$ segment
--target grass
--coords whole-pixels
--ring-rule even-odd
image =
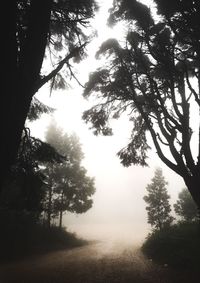
[[[198,223],[181,223],[174,225],[165,230],[161,231],[155,231],[147,237],[146,241],[143,243],[142,250],[145,255],[149,258],[151,258],[154,262],[176,268],[199,269],[200,261],[200,227]]]

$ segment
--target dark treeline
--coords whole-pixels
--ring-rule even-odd
[[[45,245],[49,245],[48,249],[60,244],[59,236],[65,242],[74,237],[62,231],[63,214],[67,211],[74,213],[83,213],[92,207],[92,196],[95,192],[94,179],[87,176],[87,172],[81,164],[83,156],[78,137],[74,135],[70,136],[63,132],[53,121],[46,132],[46,142],[32,136],[30,130],[27,125],[24,129],[16,161],[12,166],[10,173],[5,182],[0,194],[0,206],[1,234],[0,239],[1,253],[1,257],[6,255],[11,256],[17,254],[23,253],[22,250],[31,249],[45,248]],[[27,123],[33,121],[38,118],[44,113],[51,113],[53,110],[35,99],[28,116]],[[52,242],[48,243],[50,238]]]
[[[112,133],[108,123],[110,119],[120,117],[123,112],[127,112],[132,123],[132,131],[130,143],[118,153],[123,165],[139,164],[145,167],[150,146],[146,136],[150,135],[159,157],[169,168],[182,177],[197,206],[200,207],[200,193],[199,189],[200,175],[200,154],[199,127],[195,128],[192,117],[196,111],[198,121],[200,104],[199,93],[200,88],[199,45],[199,21],[200,10],[199,1],[175,0],[166,1],[154,0],[157,16],[144,4],[135,0],[115,0],[111,9],[108,23],[112,26],[118,22],[125,22],[124,41],[119,43],[116,39],[110,39],[103,43],[97,52],[97,57],[107,56],[106,65],[99,68],[91,74],[83,93],[85,97],[96,94],[97,104],[83,114],[83,119],[93,125],[95,134],[101,133],[108,135]],[[86,56],[86,46],[93,36],[90,23],[97,10],[97,6],[95,0],[66,1],[45,0],[41,2],[16,0],[8,3],[7,12],[7,19],[10,24],[4,27],[5,41],[9,47],[4,50],[5,63],[4,70],[10,67],[9,75],[4,71],[2,79],[7,88],[2,100],[2,109],[0,116],[2,123],[2,136],[0,150],[1,161],[0,176],[0,183],[1,187],[15,160],[18,153],[26,119],[35,93],[45,84],[49,82],[51,88],[64,88],[68,83],[69,78],[75,77],[73,69],[73,62],[77,63]],[[52,66],[50,70],[45,67],[46,60],[51,59]],[[100,97],[105,101],[98,102]],[[196,147],[192,142],[196,140]]]
[[[73,66],[85,57],[87,45],[94,35],[90,23],[98,8],[94,0],[69,1],[61,0],[16,0],[3,2],[2,10],[6,11],[6,23],[3,29],[4,47],[2,62],[2,84],[7,88],[2,94],[0,117],[1,125],[0,154],[1,158],[0,169],[0,204],[2,225],[7,233],[2,232],[1,236],[5,235],[2,245],[11,236],[24,229],[23,236],[34,225],[52,226],[53,219],[58,219],[58,226],[62,227],[63,213],[67,211],[82,213],[91,207],[91,196],[94,191],[93,179],[89,178],[80,163],[81,157],[70,160],[70,151],[65,151],[60,145],[42,141],[32,136],[26,124],[27,119],[35,119],[39,113],[53,111],[34,99],[34,95],[48,82],[51,89],[66,87],[70,78],[76,78]],[[83,120],[92,125],[95,134],[111,135],[112,131],[109,126],[110,119],[118,119],[124,111],[128,114],[132,125],[130,143],[117,154],[124,166],[137,165],[147,166],[147,159],[150,146],[148,137],[151,136],[158,155],[162,162],[182,178],[196,205],[200,208],[200,128],[194,121],[199,123],[200,93],[200,5],[198,0],[172,0],[166,1],[154,0],[157,16],[144,4],[135,0],[114,0],[108,21],[111,26],[119,22],[125,22],[123,43],[111,38],[102,44],[96,54],[98,58],[106,56],[106,63],[91,74],[85,86],[83,96],[88,97],[94,94],[97,104],[83,114]],[[62,141],[63,137],[69,143],[77,141],[61,132],[58,136]],[[164,209],[167,215],[170,210],[166,200]],[[177,213],[181,213],[181,201],[176,206]],[[157,226],[161,228],[167,224],[160,222]],[[167,221],[169,228],[172,219],[169,217]],[[78,190],[82,186],[84,190]],[[169,197],[165,194],[165,200]]]
[[[178,195],[178,200],[173,204],[174,214],[172,217],[172,208],[170,202],[170,196],[167,191],[167,182],[163,176],[161,168],[157,168],[150,184],[148,184],[146,188],[148,194],[144,196],[144,201],[146,202],[147,206],[146,206],[148,222],[151,226],[152,230],[147,237],[142,246],[142,251],[151,259],[160,264],[160,263],[170,267],[191,269],[198,270],[199,268],[200,242],[199,215],[199,211],[196,204],[187,189],[183,188]]]
[[[70,150],[64,152],[49,142],[43,141],[32,136],[26,122],[39,118],[42,113],[48,113],[54,111],[36,99],[35,95],[43,85],[48,84],[50,91],[66,87],[70,78],[75,78],[73,66],[86,56],[86,46],[93,36],[93,30],[89,22],[94,16],[97,6],[94,0],[68,1],[56,1],[52,0],[36,1],[16,0],[11,2],[5,2],[2,7],[7,13],[7,23],[4,27],[3,37],[6,43],[3,51],[5,60],[1,60],[4,71],[2,75],[2,85],[6,85],[6,90],[2,93],[0,119],[2,121],[0,147],[1,162],[0,167],[0,215],[2,232],[0,236],[1,254],[2,258],[9,249],[11,253],[22,248],[26,250],[31,241],[35,238],[33,230],[37,231],[39,242],[45,245],[51,237],[50,235],[55,229],[52,224],[57,224],[59,233],[62,233],[61,228],[65,211],[82,213],[91,207],[92,203],[91,197],[94,192],[94,181],[87,176],[87,172],[81,165],[81,157],[77,162],[69,160]],[[70,143],[76,142],[70,136],[66,141]],[[61,133],[60,139],[66,139]],[[44,239],[41,233],[46,235]]]

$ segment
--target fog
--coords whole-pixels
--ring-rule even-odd
[[[82,97],[83,90],[78,84],[72,85],[72,89],[54,92],[50,98],[48,86],[43,87],[37,95],[40,100],[50,106],[54,107],[56,110],[52,115],[43,115],[42,119],[31,124],[32,134],[44,139],[46,129],[52,118],[69,134],[75,132],[79,137],[85,157],[83,161],[83,166],[88,170],[88,175],[95,178],[96,192],[93,198],[94,202],[93,206],[88,212],[81,215],[75,215],[68,213],[64,216],[63,224],[69,231],[76,232],[79,236],[91,239],[105,239],[110,238],[121,239],[141,243],[150,231],[150,227],[147,223],[147,215],[143,198],[145,194],[145,188],[153,176],[156,167],[161,167],[163,170],[163,174],[168,182],[168,191],[171,197],[171,205],[175,202],[178,194],[184,186],[182,179],[165,166],[158,158],[151,141],[152,149],[149,153],[148,167],[133,166],[126,168],[121,165],[119,159],[116,155],[118,151],[128,143],[130,133],[131,125],[126,116],[112,123],[114,131],[114,135],[110,137],[94,136],[92,132],[87,125],[83,122],[81,117],[84,110],[88,109],[91,103]],[[89,73],[100,63],[95,61],[94,54],[100,43],[111,36],[116,36],[123,33],[123,27],[119,26],[112,30],[108,29],[103,23],[108,15],[107,10],[113,1],[100,1],[102,8],[93,23],[98,30],[99,37],[89,46],[89,52],[90,56],[78,66],[79,73],[77,74],[81,82],[86,82]]]
[[[148,167],[135,166],[131,166],[127,168],[123,167],[116,153],[128,143],[131,125],[126,116],[117,121],[113,122],[114,135],[109,137],[95,136],[86,124],[81,119],[82,113],[88,106],[88,102],[81,97],[81,88],[77,88],[69,93],[62,91],[50,97],[48,91],[44,89],[42,97],[45,102],[57,109],[51,116],[44,115],[42,119],[37,121],[32,124],[32,134],[44,138],[46,129],[52,118],[69,134],[74,132],[79,136],[84,154],[83,165],[87,170],[89,176],[95,178],[96,192],[93,197],[93,207],[86,213],[77,215],[77,214],[66,213],[63,220],[63,224],[69,231],[76,232],[77,235],[88,239],[121,239],[137,243],[141,243],[150,231],[150,227],[147,223],[147,215],[143,198],[147,184],[151,182],[156,167],[162,167],[163,174],[168,182],[168,191],[171,197],[171,205],[175,202],[180,191],[184,186],[182,179],[165,166],[158,158],[151,142],[152,150],[149,152]]]

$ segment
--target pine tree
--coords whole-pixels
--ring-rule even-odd
[[[147,209],[148,219],[148,223],[157,230],[157,229],[161,230],[171,224],[173,220],[173,218],[170,214],[171,210],[171,207],[169,201],[170,197],[167,192],[167,188],[166,187],[167,183],[162,173],[162,169],[158,168],[155,170],[155,174],[153,178],[151,183],[147,185],[146,189],[148,193],[148,195],[144,196],[144,200],[147,204],[146,211]]]

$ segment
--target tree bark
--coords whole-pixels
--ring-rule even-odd
[[[62,190],[61,199],[60,207],[59,218],[59,228],[61,229],[62,228],[62,224],[63,212],[63,205],[64,197],[64,193]]]
[[[63,212],[61,208],[59,218],[59,227],[61,230],[62,226],[62,222]]]
[[[200,211],[200,176],[196,176],[194,177],[185,177],[184,180],[187,187],[193,199],[197,206],[199,211]]]
[[[30,14],[26,40],[24,47],[20,52],[20,57],[18,54],[16,39],[16,17],[17,9],[15,1],[9,1],[10,6],[8,10],[7,20],[9,24],[7,31],[6,38],[4,38],[7,48],[3,54],[4,58],[3,67],[2,85],[6,85],[6,90],[2,93],[0,117],[1,125],[0,154],[1,158],[0,169],[0,191],[4,182],[7,177],[12,164],[14,163],[18,151],[24,126],[34,92],[36,82],[38,81],[43,60],[49,31],[50,16],[52,0],[37,1],[33,0],[31,2]]]
[[[49,229],[51,226],[51,222],[52,206],[52,189],[51,184],[50,184],[48,192],[48,201],[47,216],[47,223]]]

